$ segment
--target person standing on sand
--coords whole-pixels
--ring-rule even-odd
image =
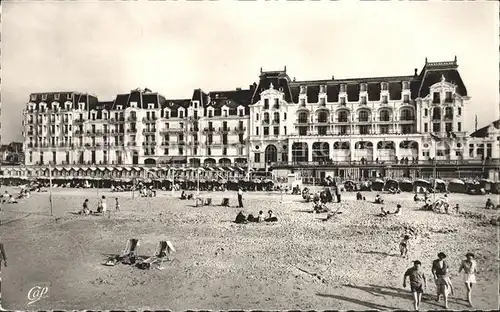
[[[243,200],[242,202],[243,191],[241,187],[238,190],[238,204],[239,208],[243,208]]]
[[[118,198],[116,196],[115,201],[115,209],[117,212],[120,211],[120,206]]]
[[[7,267],[7,259],[3,243],[0,243],[0,290],[1,288],[1,276],[2,260],[3,262],[5,267]],[[1,291],[0,293],[0,307],[1,305]]]
[[[466,259],[462,261],[461,265],[458,272],[464,271],[464,282],[466,286],[467,292],[467,300],[470,306],[473,307],[472,300],[472,295],[471,293],[472,285],[476,283],[476,279],[475,274],[477,270],[477,264],[475,260],[474,259],[474,254],[472,253],[467,253],[466,255]]]
[[[438,259],[434,260],[432,266],[432,272],[436,286],[437,292],[437,296],[436,301],[439,302],[440,296],[443,295],[445,304],[445,308],[448,308],[448,297],[449,291],[453,295],[454,291],[452,283],[448,275],[448,263],[444,260],[447,256],[443,253],[441,251],[438,255]]]
[[[413,295],[414,305],[415,310],[418,311],[422,296],[424,288],[427,288],[427,283],[424,272],[420,270],[421,262],[418,260],[414,261],[414,266],[410,268],[406,271],[404,275],[403,288],[406,288],[406,283],[407,277],[409,277],[410,283],[410,288]]]

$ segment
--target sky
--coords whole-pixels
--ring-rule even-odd
[[[3,143],[22,139],[22,112],[32,92],[76,91],[94,93],[101,100],[113,100],[116,94],[145,86],[169,99],[190,98],[194,89],[215,90],[230,90],[239,87],[246,88],[258,79],[261,66],[265,70],[287,69],[288,76],[303,80],[357,77],[412,75],[415,67],[421,70],[427,57],[429,61],[450,61],[457,55],[460,73],[471,97],[467,112],[470,117],[465,130],[474,131],[474,114],[478,115],[479,128],[499,117],[499,7],[497,1],[465,2],[361,2],[353,1],[329,2],[234,2],[230,1],[212,2],[113,2],[81,1],[77,2],[17,1],[2,2],[2,113],[1,118]]]

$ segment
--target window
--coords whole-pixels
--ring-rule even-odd
[[[259,115],[257,112],[256,117],[256,121],[259,121]]]
[[[287,135],[287,128],[288,127],[284,126],[284,135]]]
[[[179,143],[181,141],[184,141],[184,135],[183,134],[179,134],[178,139]]]
[[[260,153],[255,153],[254,156],[254,162],[256,163],[260,163]]]
[[[348,112],[346,111],[342,111],[338,113],[338,122],[347,122],[348,120]]]
[[[441,124],[439,123],[433,123],[433,132],[440,132],[441,130]]]
[[[404,90],[408,90],[409,88],[409,82],[403,82],[403,88]]]
[[[184,150],[183,149],[182,147],[179,147],[178,150],[179,155],[183,155]]]
[[[30,163],[33,162],[33,152],[30,151],[29,154],[29,161]]]
[[[360,126],[359,130],[360,134],[369,134],[369,132],[370,126],[364,125],[362,126]]]
[[[433,95],[433,103],[435,104],[439,104],[441,102],[440,99],[440,93],[438,92],[434,92]]]
[[[389,130],[389,127],[386,125],[382,125],[384,126],[380,126],[380,134],[388,134]]]
[[[300,104],[301,106],[305,106],[305,99],[300,99]]]
[[[446,123],[445,126],[445,130],[446,132],[450,132],[453,131],[452,128],[452,123]]]
[[[279,99],[275,99],[274,108],[279,108]]]
[[[269,99],[264,99],[264,109],[269,109]]]
[[[276,125],[273,129],[273,134],[275,135],[279,135],[279,127],[277,126]]]
[[[213,117],[213,110],[209,109],[208,112],[208,117]]]
[[[401,126],[402,134],[409,134],[414,133],[413,129],[413,125],[403,125]]]
[[[345,97],[340,97],[340,103],[341,105],[345,105],[346,104],[346,100]]]
[[[458,132],[462,131],[462,126],[461,122],[458,122],[457,125],[457,131],[460,131]]]
[[[360,85],[360,91],[362,91],[362,92],[366,91],[366,83],[365,85],[364,83]]]
[[[458,107],[457,112],[458,115],[461,116],[462,110],[460,107]]]
[[[265,127],[264,126],[263,131],[264,136],[268,136],[269,134],[269,127]]]
[[[320,105],[324,106],[326,103],[325,98],[323,97],[321,98],[320,99]]]
[[[42,100],[44,101],[47,100],[47,94],[43,94],[42,96]]]
[[[238,147],[238,155],[243,155],[244,154],[244,150],[241,146],[239,149]]]
[[[32,102],[33,101],[36,101],[37,96],[33,94],[32,94],[30,98]]]
[[[207,147],[207,155],[210,156],[211,156],[212,152],[211,154],[211,148],[209,147]]]
[[[424,123],[424,132],[428,132],[428,123]]]
[[[299,135],[307,135],[307,127],[299,127]]]
[[[279,113],[277,112],[276,111],[273,115],[273,121],[278,122],[280,121]]]
[[[227,134],[223,134],[222,141],[223,144],[228,144],[228,136]]]
[[[322,126],[318,127],[318,135],[326,135],[327,133],[327,128],[329,128],[325,126]]]
[[[286,120],[287,118],[287,114],[285,111],[283,114],[284,119],[282,120]]]
[[[445,102],[448,102],[449,103],[453,101],[452,92],[446,92],[445,97]]]
[[[56,164],[57,163],[57,159],[56,152],[55,151],[51,153],[53,154],[52,157],[53,155],[52,159],[53,157],[53,163]]]
[[[403,103],[404,102],[405,103],[409,103],[410,102],[409,99],[409,95],[404,95]]]
[[[365,110],[359,112],[359,116],[358,117],[359,121],[363,122],[367,122],[369,118],[369,112]]]
[[[428,109],[424,109],[424,117],[428,117]]]
[[[381,90],[386,91],[388,90],[388,86],[386,82],[383,82],[381,85]]]
[[[259,135],[259,127],[256,127],[256,135]]]
[[[239,134],[239,143],[243,143],[241,144],[245,143],[244,140],[243,134]]]
[[[388,97],[386,95],[382,96],[382,98],[381,103],[386,104],[388,103]]]
[[[184,118],[184,111],[179,111],[179,118]]]
[[[346,92],[346,85],[345,84],[341,84],[340,87],[340,92]]]
[[[432,119],[435,120],[440,120],[441,118],[441,109],[438,107],[434,107],[432,111]]]
[[[227,148],[224,147],[222,151],[222,153],[225,157],[227,154]]]
[[[361,96],[360,99],[360,103],[363,104],[367,104],[367,100],[366,96]]]
[[[380,121],[389,121],[390,119],[390,112],[387,110],[384,110],[380,111],[380,117],[379,115]]]

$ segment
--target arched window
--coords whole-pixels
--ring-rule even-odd
[[[329,122],[328,121],[328,112],[324,111],[320,111],[318,114],[318,122],[323,123]]]
[[[292,144],[292,161],[297,162],[307,162],[308,160],[308,147],[307,143],[303,142],[297,142]]]
[[[453,117],[453,108],[451,107],[446,107],[445,110],[445,118],[447,118],[452,119]]]
[[[365,122],[369,121],[369,112],[367,110],[363,110],[359,112],[358,117],[359,121]]]
[[[344,110],[345,111],[340,111],[338,114],[338,122],[348,122],[348,112]]]
[[[389,121],[390,119],[390,111],[388,110],[382,110],[379,112],[380,116],[379,117],[380,121]]]
[[[412,110],[407,108],[408,109],[402,109],[400,113],[401,117],[399,118],[403,121],[407,121],[414,120],[413,112]]]
[[[432,119],[435,120],[440,120],[441,118],[441,109],[438,107],[434,107],[432,111]]]
[[[265,150],[265,163],[270,163],[277,162],[277,148],[273,145],[268,145]]]
[[[308,114],[305,112],[300,112],[298,115],[298,123],[307,123],[308,121]]]

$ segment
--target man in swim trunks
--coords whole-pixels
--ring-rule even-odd
[[[420,270],[421,264],[419,260],[414,261],[414,266],[410,268],[405,272],[404,276],[403,287],[406,288],[406,281],[409,276],[411,291],[413,295],[414,303],[414,307],[416,311],[418,311],[421,299],[423,293],[423,289],[427,287],[427,283],[424,272]]]

